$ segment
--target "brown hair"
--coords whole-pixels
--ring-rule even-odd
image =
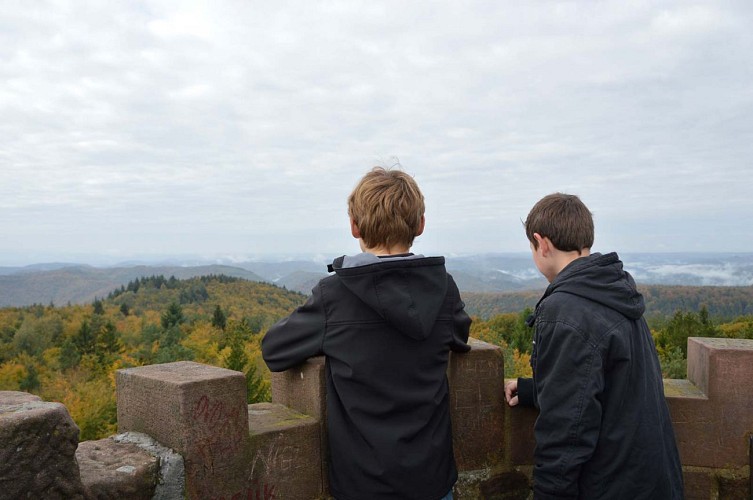
[[[420,229],[422,217],[425,209],[424,198],[414,179],[403,171],[375,167],[363,177],[348,198],[348,213],[355,223],[366,246],[373,247],[380,245],[392,246],[398,244],[411,246]]]
[[[594,240],[594,226],[592,214],[578,196],[560,193],[555,193],[546,196],[534,205],[524,223],[527,239],[538,249],[538,243],[534,237],[534,233],[538,233],[542,237],[548,237],[557,249],[563,251],[576,251],[580,254],[581,250],[591,248]]]

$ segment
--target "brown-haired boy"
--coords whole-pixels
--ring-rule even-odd
[[[651,333],[643,316],[644,300],[616,254],[589,253],[595,236],[592,214],[577,196],[555,193],[540,200],[531,210],[524,224],[536,266],[550,283],[529,322],[535,329],[532,357],[533,379],[520,379],[506,383],[505,393],[509,405],[537,406],[540,412],[535,424],[534,495],[535,500],[558,499],[635,499],[678,500],[683,498],[682,472],[671,421],[663,390],[662,374]]]
[[[443,257],[425,257],[408,253],[414,239],[424,230],[424,199],[413,178],[398,170],[387,170],[376,167],[362,178],[348,199],[351,232],[364,253],[336,258],[330,268],[335,274],[321,280],[306,303],[270,329],[262,341],[263,356],[271,371],[284,371],[314,356],[325,355],[330,490],[337,500],[376,500],[399,499],[434,500],[449,498],[457,476],[453,453],[446,373],[449,351],[466,352],[470,322],[452,277],[446,272]]]

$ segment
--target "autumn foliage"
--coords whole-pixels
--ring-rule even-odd
[[[221,276],[212,276],[183,280],[153,276],[134,281],[92,304],[61,307],[37,305],[28,307],[0,309],[0,390],[20,390],[38,394],[45,400],[63,402],[81,430],[80,440],[96,439],[116,432],[115,371],[122,368],[181,360],[191,360],[241,371],[246,375],[250,402],[269,400],[269,375],[260,355],[260,341],[267,328],[305,301],[305,296],[272,285]]]

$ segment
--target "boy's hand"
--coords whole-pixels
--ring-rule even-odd
[[[508,405],[512,407],[517,405],[519,401],[517,394],[517,389],[518,383],[517,378],[513,380],[509,381],[505,384],[505,397]]]

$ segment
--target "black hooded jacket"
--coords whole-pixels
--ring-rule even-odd
[[[534,379],[518,379],[518,394],[521,405],[534,405],[541,410],[535,425],[535,446],[534,491],[536,499],[645,499],[670,500],[683,498],[682,471],[670,417],[664,394],[662,375],[652,336],[643,316],[645,301],[615,253],[603,255],[596,253],[572,262],[556,276],[539,302],[530,323],[536,324],[532,360]]]
[[[458,476],[453,456],[446,370],[450,351],[466,352],[470,322],[453,279],[445,270],[443,257],[411,257],[401,259],[388,259],[354,267],[344,267],[345,256],[336,259],[331,267],[335,274],[321,280],[306,303],[290,316],[271,327],[262,341],[263,356],[271,371],[284,371],[311,357],[322,355],[326,356],[327,410],[331,494],[339,500],[382,500],[391,499],[438,500],[451,489]]]

